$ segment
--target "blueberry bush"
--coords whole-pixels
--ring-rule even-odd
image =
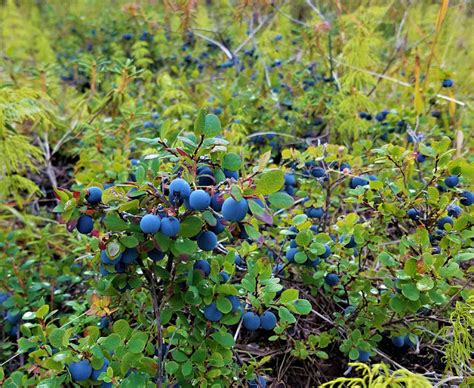
[[[472,16],[467,2],[303,1],[143,1],[20,2],[0,0],[0,225],[0,385],[7,387],[52,387],[75,386],[128,387],[468,387],[473,385],[474,319],[473,267],[474,253],[474,169],[472,119]]]

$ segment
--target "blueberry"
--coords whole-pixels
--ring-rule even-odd
[[[93,205],[98,203],[101,202],[102,196],[102,189],[94,186],[87,189],[87,193],[85,197],[88,203]]]
[[[357,361],[362,362],[367,362],[369,360],[370,356],[370,352],[365,351],[360,349],[358,349],[359,355]]]
[[[458,205],[452,204],[447,207],[448,213],[448,215],[452,217],[456,217],[456,218],[460,216],[462,212],[462,209]]]
[[[266,379],[262,376],[257,376],[257,380],[251,380],[248,382],[249,386],[249,388],[266,388],[267,384],[267,383]],[[257,382],[258,379],[258,384]]]
[[[349,242],[345,245],[345,248],[354,248],[358,245],[357,244],[353,235],[350,238]],[[344,241],[344,236],[341,236],[340,240],[341,242]]]
[[[136,248],[126,248],[122,254],[121,259],[122,262],[126,264],[131,264],[135,262],[138,257],[138,252]]]
[[[143,126],[145,129],[149,129],[154,127],[154,123],[151,121],[145,121],[143,125]]]
[[[231,312],[234,312],[240,309],[241,307],[240,301],[238,297],[239,296],[232,295],[230,295],[226,297],[230,302],[232,306],[232,308]]]
[[[461,194],[460,199],[460,203],[465,206],[471,206],[474,202],[474,193],[473,193],[469,191],[463,191]]]
[[[169,193],[170,199],[178,198],[185,199],[189,197],[191,192],[191,190],[190,186],[184,179],[178,178],[174,180],[170,183],[169,189]]]
[[[321,256],[320,254],[320,258],[325,259],[329,257],[332,253],[331,249],[330,249],[329,245],[325,244],[324,243],[325,251]]]
[[[216,218],[216,225],[214,226],[210,226],[209,229],[211,231],[215,233],[215,234],[219,234],[223,232],[225,229],[225,220],[223,219],[224,218],[219,216],[217,217]]]
[[[338,284],[340,280],[338,275],[333,273],[329,274],[325,277],[325,283],[332,287]]]
[[[212,209],[218,212],[220,212],[221,211],[224,200],[222,194],[217,192],[211,196],[211,200],[210,204]]]
[[[402,348],[404,345],[404,336],[393,336],[391,340],[393,345],[398,348]]]
[[[166,217],[161,220],[161,223],[160,232],[169,237],[176,237],[180,230],[180,221],[175,217]]]
[[[109,327],[110,323],[110,318],[107,316],[102,316],[100,320],[99,326],[101,329],[105,329]]]
[[[294,174],[290,173],[285,173],[284,177],[284,181],[285,185],[294,186],[296,185],[296,178]]]
[[[455,175],[454,175],[447,177],[444,181],[445,185],[450,188],[453,188],[457,186],[459,182],[459,177]]]
[[[122,35],[122,37],[124,40],[128,40],[127,41],[132,39],[133,35],[134,34],[128,33],[126,33]]]
[[[411,338],[409,334],[408,334],[404,336],[404,344],[407,346],[411,347],[415,347],[416,346],[418,342],[418,338],[416,335],[412,335],[413,339]]]
[[[152,214],[147,214],[141,219],[140,224],[140,228],[143,233],[153,234],[158,232],[160,228],[161,222],[161,221],[160,217]]]
[[[71,363],[68,367],[69,367],[69,371],[74,382],[79,382],[87,380],[91,376],[92,372],[92,368],[90,362],[87,360],[82,360],[80,361]]]
[[[192,208],[196,210],[203,210],[209,207],[209,206],[211,202],[211,198],[210,196],[206,191],[202,190],[196,190],[192,192],[191,193],[189,199],[189,203]]]
[[[243,316],[243,325],[247,330],[251,331],[255,331],[259,328],[261,323],[260,318],[256,313],[252,312],[248,311],[250,312],[246,312]]]
[[[148,257],[152,259],[154,262],[162,260],[165,256],[165,253],[161,251],[158,249],[154,248],[148,252]]]
[[[20,321],[21,317],[21,313],[13,314],[12,315],[11,311],[8,311],[5,317],[5,318],[9,323],[14,324],[18,323]]]
[[[101,250],[100,253],[100,258],[102,263],[108,265],[114,265],[120,261],[121,257],[121,255],[119,255],[113,258],[110,258],[106,250]]]
[[[219,274],[220,278],[221,278],[221,282],[224,283],[228,282],[229,278],[229,273],[228,275],[225,271],[221,271]]]
[[[353,177],[352,179],[351,177],[350,183],[349,185],[351,189],[354,189],[359,186],[365,186],[369,184],[369,181],[363,178],[359,177]]]
[[[416,209],[414,208],[410,208],[407,212],[408,217],[413,220],[418,220],[420,216],[420,212]]]
[[[270,311],[265,311],[260,317],[261,327],[262,329],[267,330],[273,330],[276,325],[277,321],[277,319],[274,313]]]
[[[241,255],[235,254],[234,260],[234,264],[238,266],[242,266],[243,262],[241,257],[239,256]]]
[[[206,166],[202,166],[197,169],[197,173],[198,177],[197,181],[199,186],[209,186],[214,184],[215,183],[215,179],[213,173],[213,172],[210,168]]]
[[[104,357],[104,361],[103,366],[99,369],[94,369],[92,370],[91,379],[95,381],[97,381],[99,377],[102,372],[106,372],[109,365],[109,361],[108,359]]]
[[[311,218],[322,218],[324,215],[324,211],[321,207],[317,208],[311,207],[305,210],[306,215]]]
[[[323,168],[319,167],[315,167],[311,172],[312,176],[318,178],[322,178],[326,176],[326,172]]]
[[[416,161],[420,163],[424,163],[426,160],[426,156],[420,153],[418,153],[416,157]]]
[[[231,179],[239,180],[239,173],[236,171],[232,171],[225,169],[223,171],[226,178]]]
[[[211,231],[204,231],[199,234],[197,239],[197,243],[200,249],[204,251],[211,251],[216,248],[217,244],[217,238],[216,234]]]
[[[204,276],[208,276],[210,273],[210,267],[209,263],[205,260],[199,260],[194,263],[194,270],[197,270],[201,272]]]
[[[453,86],[454,82],[450,79],[446,79],[442,81],[442,87],[447,88],[449,88]]]
[[[443,217],[437,221],[437,227],[442,230],[445,230],[445,225],[449,224],[452,225],[453,225],[453,221],[451,217],[447,216],[446,216],[444,217]]]
[[[248,209],[248,205],[247,200],[243,199],[238,201],[230,197],[224,201],[222,208],[222,215],[227,221],[236,222],[242,221],[245,217],[247,213]]]
[[[6,293],[0,292],[0,305],[1,305],[10,298],[10,295]]]
[[[93,229],[93,218],[87,215],[81,215],[78,220],[76,227],[78,231],[82,234],[89,234]]]
[[[211,303],[211,304],[206,306],[204,309],[204,315],[206,319],[210,321],[215,322],[219,321],[222,318],[223,314],[218,310],[216,305],[215,303]]]
[[[350,170],[350,165],[347,163],[341,163],[341,164],[339,168],[340,171],[344,171],[345,169]]]
[[[298,254],[298,249],[296,248],[291,248],[287,250],[286,254],[286,258],[288,261],[289,262],[294,262],[294,259],[297,252]]]

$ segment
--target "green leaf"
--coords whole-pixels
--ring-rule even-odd
[[[130,327],[127,321],[123,319],[117,320],[119,321],[114,322],[112,329],[114,333],[118,334],[122,339],[126,338],[130,329]]]
[[[221,312],[225,314],[229,313],[232,309],[232,305],[228,298],[221,296],[219,298],[218,296],[216,303],[217,307]]]
[[[205,129],[206,117],[207,110],[205,109],[200,109],[197,115],[196,119],[194,123],[194,132],[196,136],[199,136],[204,133]]]
[[[221,132],[221,126],[219,118],[216,115],[212,114],[207,114],[205,118],[205,122],[203,134],[207,137],[214,137],[220,134]]]
[[[236,171],[240,170],[242,163],[240,156],[234,153],[228,153],[224,155],[222,167],[228,170],[232,171]]]
[[[310,229],[304,229],[298,233],[295,239],[296,243],[300,246],[308,246],[311,242],[313,238],[314,235]]]
[[[36,312],[36,317],[39,318],[44,318],[49,311],[49,305],[42,305]]]
[[[52,346],[59,349],[63,346],[63,338],[65,334],[65,330],[63,329],[57,328],[52,330],[52,331],[49,335],[49,341]]]
[[[134,236],[125,236],[120,238],[119,239],[120,243],[126,247],[127,248],[133,248],[137,246],[138,246],[139,242],[137,238]]]
[[[281,320],[291,324],[296,322],[296,319],[294,315],[285,307],[281,306],[278,310],[279,316]]]
[[[299,296],[299,291],[295,289],[288,289],[284,291],[283,291],[280,297],[279,302],[279,303],[284,304],[297,300]]]
[[[129,224],[125,221],[120,218],[116,213],[110,213],[108,214],[107,214],[104,220],[105,225],[109,231],[121,231],[128,230]]]
[[[146,333],[142,332],[135,332],[137,333],[133,334],[127,345],[130,352],[135,354],[142,353],[145,347],[148,340],[148,336]]]
[[[276,192],[282,188],[284,184],[284,174],[282,170],[273,169],[275,170],[270,170],[259,175],[256,184],[256,190],[257,194],[261,194],[265,195],[270,194]]]
[[[291,196],[286,193],[281,192],[277,192],[269,195],[268,199],[269,199],[270,204],[274,206],[275,208],[284,209],[290,208],[294,204],[294,200]]]
[[[418,300],[420,296],[420,292],[417,288],[416,285],[409,283],[411,284],[403,284],[401,287],[402,290],[402,294],[408,299],[413,301],[417,301]]]
[[[165,364],[165,369],[168,374],[173,375],[179,368],[179,364],[174,361],[167,361]]]
[[[434,281],[429,277],[424,277],[417,282],[416,286],[418,290],[422,291],[426,291],[431,290],[434,286]]]
[[[196,236],[202,229],[202,221],[200,217],[194,216],[188,216],[182,220],[180,227],[180,231],[179,234],[181,237],[186,237],[188,238]]]
[[[105,338],[103,342],[103,346],[108,350],[114,350],[123,343],[119,335],[117,334],[111,334]]]
[[[218,343],[225,348],[229,349],[233,347],[235,343],[232,335],[228,333],[221,331],[212,334],[211,337]]]
[[[310,313],[312,309],[311,303],[308,300],[304,299],[299,299],[295,301],[294,301],[292,305],[296,312],[300,314],[305,315]]]

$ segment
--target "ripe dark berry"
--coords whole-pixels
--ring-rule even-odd
[[[454,82],[450,79],[446,79],[442,81],[442,87],[447,88],[449,88],[453,86]]]
[[[94,186],[87,189],[87,193],[85,197],[88,203],[92,205],[96,204],[100,202],[101,202],[102,196],[102,189]]]
[[[102,367],[98,369],[94,369],[92,370],[91,379],[95,381],[97,381],[99,377],[102,372],[106,372],[109,365],[109,361],[108,359],[104,357],[104,362]]]
[[[320,258],[325,259],[329,257],[332,253],[331,249],[330,249],[329,245],[325,244],[324,243],[325,251],[321,256],[320,254]]]
[[[437,221],[437,227],[442,230],[445,230],[445,225],[449,224],[452,225],[453,225],[453,221],[451,217],[447,216],[446,216],[444,217],[443,217]]]
[[[184,179],[178,178],[174,180],[170,183],[169,190],[169,195],[170,199],[180,198],[184,200],[190,196],[191,190],[190,186]]]
[[[357,360],[360,362],[367,362],[369,360],[370,356],[370,352],[365,351],[360,349],[358,349],[359,353],[359,356]]]
[[[455,175],[454,175],[447,177],[444,181],[445,185],[450,188],[456,187],[458,185],[459,181],[459,177]]]
[[[330,286],[334,286],[338,284],[340,280],[338,275],[331,273],[333,274],[328,274],[325,278],[325,283],[329,285]]]
[[[192,208],[196,210],[203,210],[209,207],[209,206],[211,202],[211,198],[209,194],[205,191],[203,190],[194,190],[190,195],[189,199],[189,203]]]
[[[204,276],[208,276],[210,273],[210,267],[209,263],[205,260],[199,260],[195,262],[194,266],[194,270],[197,270],[201,272]]]
[[[154,248],[148,252],[148,257],[152,259],[154,262],[162,260],[165,256],[165,253],[161,251],[158,249]]]
[[[89,234],[93,229],[93,218],[87,215],[81,215],[78,220],[76,228],[82,234]]]
[[[398,348],[402,348],[404,345],[404,336],[393,336],[391,340],[393,345]]]
[[[205,231],[200,233],[197,239],[197,243],[200,249],[204,250],[205,251],[211,251],[216,248],[217,244],[217,238],[216,234],[210,231]]]
[[[211,304],[205,307],[204,310],[204,315],[206,319],[212,322],[216,322],[220,320],[222,318],[223,314],[218,310],[216,305],[215,303],[211,303]]]
[[[447,207],[448,215],[452,217],[456,217],[456,218],[460,216],[462,212],[462,209],[458,205],[452,204]]]
[[[350,183],[349,185],[351,189],[354,189],[359,186],[365,186],[369,184],[369,181],[363,178],[359,177],[353,177],[352,179],[351,177]]]
[[[265,311],[260,317],[261,327],[262,329],[267,330],[273,330],[276,325],[277,321],[277,319],[274,313],[270,311]]]
[[[76,382],[84,381],[90,378],[90,377],[92,373],[92,368],[90,362],[87,360],[82,360],[80,361],[71,363],[68,367],[73,381]]]
[[[243,325],[247,330],[251,331],[255,331],[260,327],[261,323],[260,318],[256,313],[252,312],[246,312],[243,316]]]
[[[247,200],[243,199],[238,201],[230,197],[224,201],[222,208],[222,215],[227,221],[236,222],[242,221],[245,217],[248,211],[248,205]]]
[[[460,199],[460,203],[465,206],[471,206],[474,202],[474,193],[469,191],[463,191],[461,194]]]
[[[141,219],[140,224],[140,228],[143,233],[153,234],[158,232],[160,228],[161,222],[161,221],[160,217],[152,214],[147,214]]]
[[[166,217],[161,220],[161,223],[160,232],[169,237],[173,237],[177,236],[180,230],[180,224],[179,220],[175,217]]]
[[[407,211],[407,213],[408,217],[413,220],[418,220],[420,216],[420,213],[417,209],[413,208],[412,208]]]
[[[135,262],[138,257],[138,252],[136,248],[126,248],[122,254],[121,259],[121,261],[125,264],[131,264]]]

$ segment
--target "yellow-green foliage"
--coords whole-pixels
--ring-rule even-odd
[[[397,370],[393,372],[389,370],[388,366],[382,363],[373,365],[370,366],[362,363],[350,363],[351,366],[354,366],[357,371],[361,373],[361,377],[341,377],[321,385],[320,388],[346,388],[350,387],[359,388],[428,388],[432,387],[431,383],[424,377],[422,375],[416,374],[404,369]]]
[[[29,196],[38,190],[37,184],[25,177],[27,172],[37,172],[40,166],[42,155],[41,151],[31,143],[31,139],[19,133],[16,126],[23,124],[33,125],[39,122],[48,120],[47,115],[40,106],[38,93],[29,89],[14,89],[7,87],[0,89],[0,177],[1,182],[0,189],[0,202],[12,197],[21,205],[24,200],[24,192]]]
[[[444,359],[446,363],[446,371],[450,370],[461,376],[466,374],[472,360],[472,355],[474,351],[474,338],[472,332],[474,325],[474,294],[465,302],[458,301],[454,310],[450,316],[451,326],[443,328],[442,333],[446,335],[450,335],[450,341],[444,348],[445,355]]]

